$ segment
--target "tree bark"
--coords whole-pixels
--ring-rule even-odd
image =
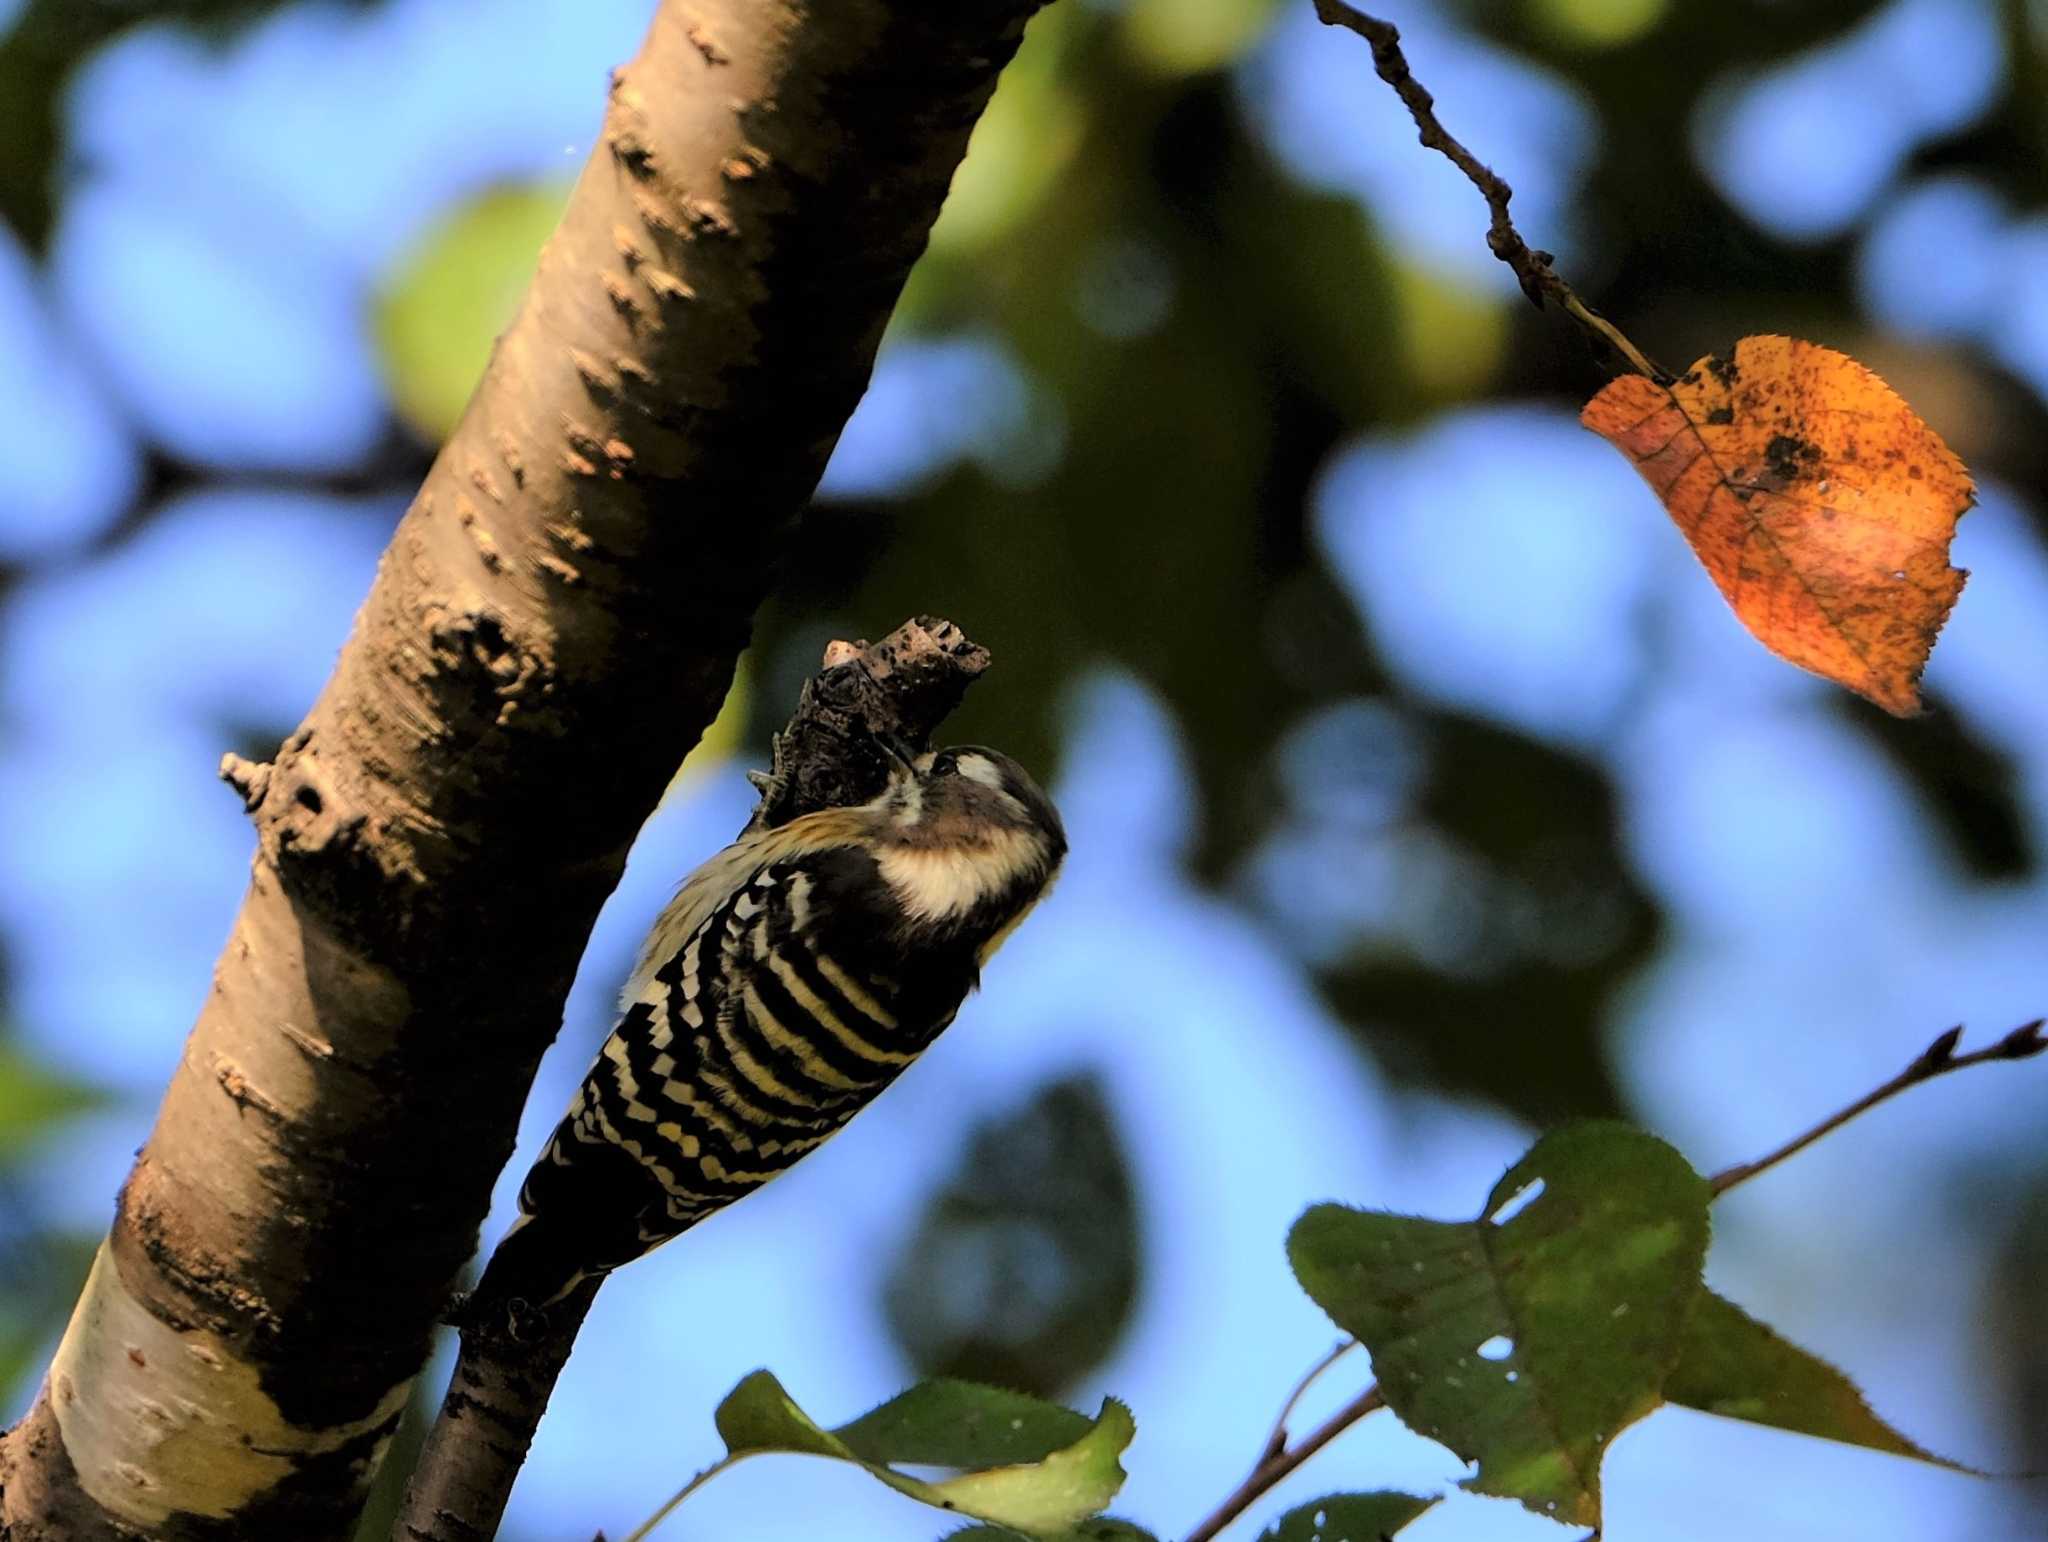
[[[495,1325],[465,1325],[451,1379],[392,1527],[391,1542],[487,1542],[495,1536],[512,1488],[527,1455],[540,1420],[603,1280],[588,1280],[521,1334],[498,1332]]]
[[[927,234],[972,125],[1038,0],[889,5],[885,0],[662,0],[638,58],[614,76],[602,138],[475,397],[395,535],[332,679],[273,764],[223,763],[258,827],[251,885],[154,1130],[121,1193],[113,1226],[33,1410],[0,1444],[0,1540],[342,1538],[349,1530],[475,1234],[586,937],[635,832],[724,695],[774,563],[865,380],[886,317]]]

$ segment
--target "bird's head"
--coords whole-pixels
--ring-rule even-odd
[[[998,940],[1049,887],[1068,848],[1062,823],[1054,805],[1019,763],[997,751],[977,746],[958,746],[899,760],[888,787],[875,806],[881,817],[877,834],[878,862],[913,922],[971,933],[985,931]]]

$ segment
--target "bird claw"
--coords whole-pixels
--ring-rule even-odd
[[[483,1337],[521,1344],[533,1343],[547,1336],[551,1325],[551,1315],[545,1306],[535,1305],[521,1296],[486,1303],[474,1292],[457,1292],[452,1295],[439,1320],[466,1336]]]
[[[461,1330],[471,1325],[472,1313],[471,1309],[475,1299],[473,1292],[457,1290],[452,1292],[438,1319],[441,1324]]]

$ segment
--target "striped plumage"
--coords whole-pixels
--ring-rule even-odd
[[[776,1176],[847,1123],[950,1023],[986,961],[1050,884],[1066,849],[1058,813],[1019,765],[994,751],[963,746],[905,762],[883,793],[865,806],[820,811],[738,840],[692,874],[656,923],[622,999],[623,1014],[520,1191],[521,1217],[494,1254],[477,1296],[546,1305],[579,1283],[640,1256]]]

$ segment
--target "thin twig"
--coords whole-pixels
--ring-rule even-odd
[[[1553,267],[1553,253],[1529,247],[1513,224],[1509,211],[1513,188],[1445,129],[1434,110],[1434,97],[1414,76],[1401,48],[1399,31],[1393,24],[1361,12],[1343,0],[1314,0],[1317,17],[1324,23],[1354,32],[1370,45],[1377,74],[1395,91],[1418,128],[1421,144],[1446,156],[1483,196],[1492,215],[1486,243],[1495,256],[1514,271],[1525,295],[1540,308],[1549,299],[1585,328],[1602,338],[1639,373],[1662,383],[1672,376],[1652,361],[1617,328],[1584,303]]]
[[[1283,1403],[1266,1441],[1261,1448],[1260,1463],[1285,1451],[1287,1424],[1296,1406],[1315,1381],[1347,1353],[1358,1346],[1357,1339],[1345,1339],[1304,1373]]]
[[[2048,1050],[2048,1038],[2043,1038],[2043,1020],[2038,1019],[2016,1029],[1986,1048],[1959,1057],[1954,1051],[1963,1031],[1960,1025],[1945,1031],[1899,1074],[1760,1159],[1732,1166],[1710,1179],[1711,1194],[1716,1197],[1779,1164],[1871,1108],[1920,1083],[1978,1064],[2026,1059]]]
[[[688,1496],[722,1471],[726,1470],[754,1452],[747,1452],[722,1458],[697,1474],[628,1535],[621,1542],[641,1542]]]
[[[1293,1446],[1268,1453],[1233,1492],[1187,1535],[1186,1542],[1210,1542],[1233,1520],[1337,1436],[1385,1403],[1377,1384],[1372,1385]]]

